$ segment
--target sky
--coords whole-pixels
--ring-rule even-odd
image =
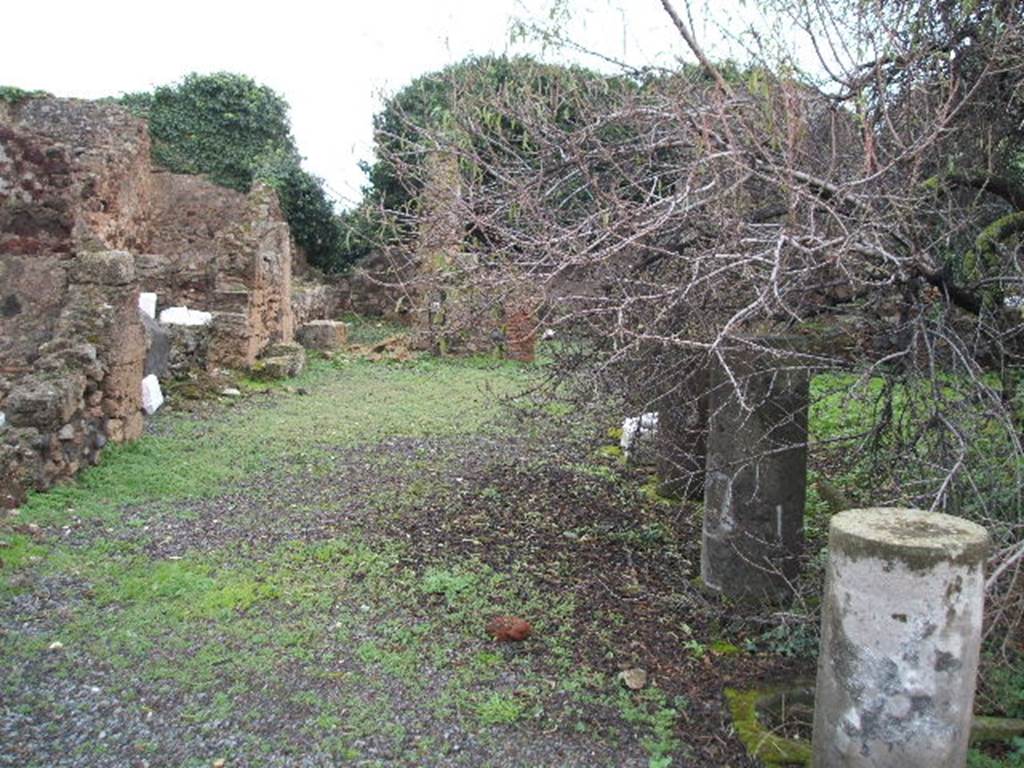
[[[417,76],[476,53],[535,53],[551,60],[574,60],[601,68],[599,60],[541,49],[537,41],[511,43],[510,32],[513,19],[548,19],[553,0],[364,0],[354,2],[195,0],[155,3],[144,0],[40,0],[5,4],[4,27],[25,32],[5,34],[0,51],[0,84],[92,99],[175,83],[190,72],[230,71],[245,74],[279,92],[290,104],[293,131],[306,168],[324,179],[342,208],[358,200],[364,179],[357,162],[372,159],[372,115],[381,108],[382,97],[397,90]],[[573,0],[571,17],[565,24],[568,35],[592,50],[640,64],[668,64],[687,53],[658,0]],[[715,3],[719,10],[738,0]]]

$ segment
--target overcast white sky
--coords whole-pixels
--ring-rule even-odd
[[[372,116],[379,109],[381,93],[393,92],[418,75],[475,53],[528,52],[528,46],[510,47],[509,32],[512,19],[546,14],[552,0],[364,0],[360,2],[189,0],[155,3],[136,0],[40,0],[4,4],[4,42],[0,49],[0,84],[46,90],[58,95],[91,98],[141,90],[176,81],[191,72],[242,72],[280,92],[289,102],[294,133],[308,169],[326,179],[332,191],[351,201],[358,197],[363,179],[356,162],[371,158]],[[658,0],[575,0],[571,34],[594,49],[642,63],[667,63],[685,52]]]

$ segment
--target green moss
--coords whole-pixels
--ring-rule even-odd
[[[811,756],[811,748],[809,744],[776,736],[762,726],[757,714],[757,704],[768,691],[762,690],[739,691],[734,689],[726,689],[725,694],[737,735],[751,756],[760,760],[769,768],[780,768],[784,766],[805,766],[810,764]]]
[[[653,477],[641,486],[641,491],[646,498],[655,503],[669,505],[675,503],[675,500],[662,494],[663,489],[663,484],[657,477]]]
[[[722,656],[735,655],[741,653],[742,649],[735,645],[726,641],[715,641],[708,647],[713,654]]]
[[[1024,720],[981,716],[975,716],[973,721],[970,739],[972,744],[997,741],[1010,741],[1014,739],[1024,739]]]
[[[616,445],[607,445],[599,448],[596,452],[598,456],[605,458],[619,460],[623,459],[623,452],[620,446]]]

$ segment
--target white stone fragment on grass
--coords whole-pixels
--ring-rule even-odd
[[[542,337],[542,341],[548,341],[555,338],[556,334],[555,329],[549,328],[543,332]]]
[[[222,395],[230,397],[237,397],[241,395],[241,391],[236,388],[224,388],[221,392]]]
[[[647,412],[637,417],[628,417],[623,421],[621,431],[620,446],[627,457],[639,442],[653,436],[657,433],[659,416],[657,412]]]
[[[160,312],[159,322],[167,324],[190,326],[199,326],[209,324],[212,320],[212,313],[198,310],[192,310],[184,306],[166,308]]]
[[[151,318],[156,318],[157,294],[150,292],[140,292],[138,301],[139,309]]]
[[[4,428],[6,424],[6,416],[4,412],[0,411],[0,429]]]
[[[154,374],[150,374],[142,380],[142,406],[144,411],[147,415],[151,415],[159,409],[164,401],[158,379]]]

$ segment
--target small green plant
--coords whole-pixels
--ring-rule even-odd
[[[971,749],[968,754],[967,768],[1024,768],[1024,738],[1014,738],[1011,743],[1009,751],[998,757],[993,757],[978,749]]]
[[[510,724],[518,720],[523,714],[525,710],[525,704],[510,695],[495,692],[485,698],[476,705],[476,713],[481,722],[486,725],[501,725]]]
[[[1024,658],[1018,658],[1009,663],[986,656],[984,668],[984,689],[988,700],[1008,718],[1024,718]]]
[[[695,639],[688,639],[682,643],[684,649],[688,651],[695,659],[702,659],[707,653],[708,649],[705,644]]]
[[[675,736],[677,719],[680,713],[680,707],[684,707],[689,703],[683,698],[677,698],[673,705],[669,705],[664,692],[654,686],[645,689],[634,696],[625,690],[620,691],[618,701],[620,711],[624,719],[631,724],[645,728],[650,733],[640,741],[649,756],[649,768],[666,768],[674,763],[672,755],[683,746]]]
[[[476,575],[466,572],[458,572],[442,568],[430,568],[425,573],[422,580],[422,588],[425,593],[444,595],[449,603],[454,602],[459,595],[474,587],[478,581]]]
[[[754,651],[761,651],[782,656],[796,658],[812,658],[817,655],[819,640],[817,625],[811,621],[804,621],[796,624],[780,624],[764,632],[755,640],[747,642],[747,650]]]

